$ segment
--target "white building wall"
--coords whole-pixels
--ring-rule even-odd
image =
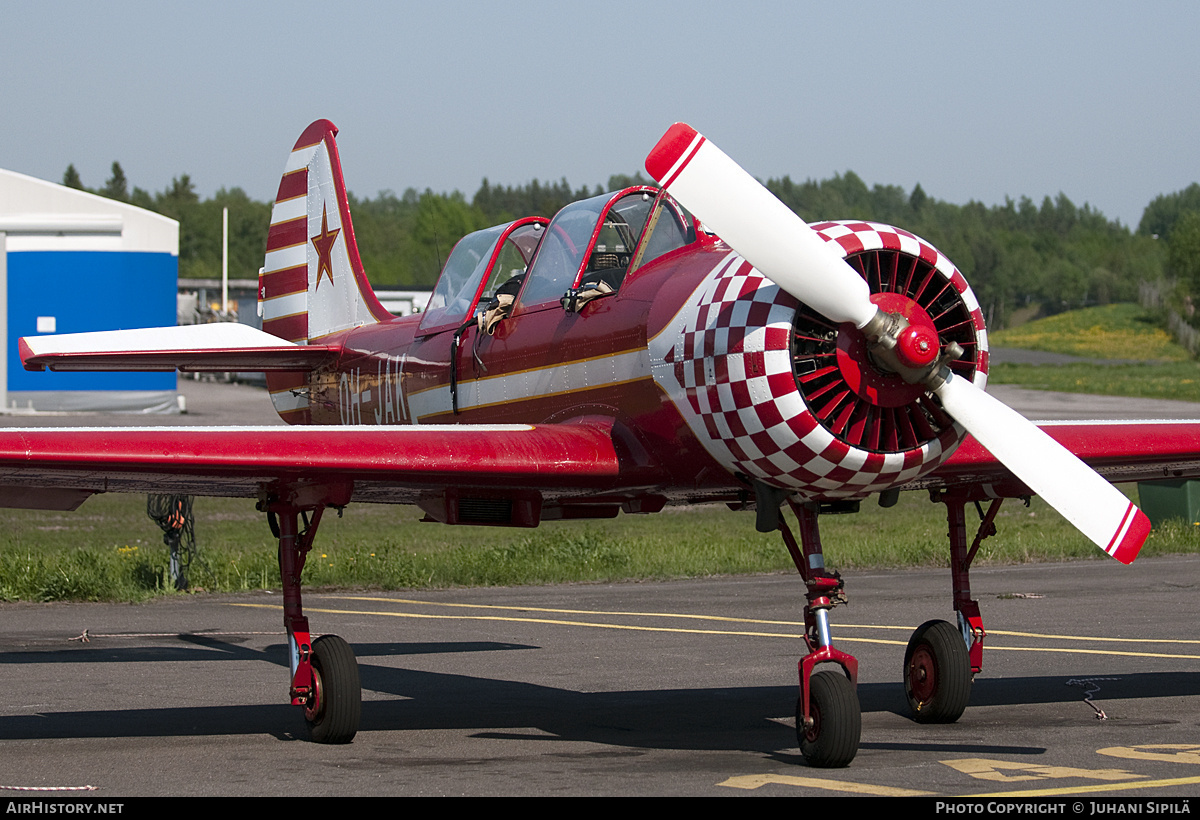
[[[145,251],[178,254],[179,228],[177,221],[135,206],[0,168],[0,231],[8,234],[7,251],[12,252],[34,250],[82,250]]]

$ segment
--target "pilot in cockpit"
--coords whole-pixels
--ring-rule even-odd
[[[581,285],[605,283],[613,290],[618,290],[628,270],[637,239],[626,219],[613,208],[606,216],[593,248],[586,268],[581,279]]]

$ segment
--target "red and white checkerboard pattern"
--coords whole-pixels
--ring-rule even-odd
[[[913,480],[941,463],[966,435],[957,425],[918,449],[892,453],[876,453],[853,447],[835,438],[811,413],[798,389],[792,370],[789,340],[797,302],[732,251],[709,274],[669,325],[650,341],[652,372],[712,456],[726,468],[812,498],[859,497]],[[978,306],[958,271],[934,249],[908,233],[865,223],[822,223],[822,236],[844,248],[899,247],[936,265],[943,259],[950,272],[937,268],[954,283],[973,313],[978,316]],[[976,332],[987,346],[980,321]]]

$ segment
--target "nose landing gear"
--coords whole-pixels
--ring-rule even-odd
[[[802,754],[809,765],[821,768],[846,767],[856,756],[861,734],[861,711],[856,692],[857,659],[833,647],[828,611],[845,600],[842,580],[837,574],[825,572],[817,519],[817,505],[797,504],[789,499],[789,503],[798,520],[802,542],[798,544],[783,518],[779,516],[778,528],[807,588],[805,612],[805,640],[809,652],[799,662],[800,695],[797,702],[796,727],[798,741]],[[841,672],[831,670],[813,674],[814,667],[823,663],[832,663],[841,667]]]

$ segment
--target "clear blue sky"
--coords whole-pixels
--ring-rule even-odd
[[[460,2],[254,3],[64,2],[5,4],[0,68],[0,167],[56,181],[73,162],[88,186],[101,186],[118,159],[132,184],[157,192],[187,172],[203,196],[238,185],[256,199],[271,199],[288,150],[306,124],[323,116],[338,124],[347,185],[360,196],[413,187],[473,194],[484,175],[500,185],[566,178],[576,187],[639,170],[647,152],[671,121],[688,120],[759,177],[825,178],[852,169],[869,184],[922,185],[931,196],[955,202],[1064,194],[1135,227],[1149,200],[1200,179],[1200,4],[1183,2],[836,3],[774,2]]]

